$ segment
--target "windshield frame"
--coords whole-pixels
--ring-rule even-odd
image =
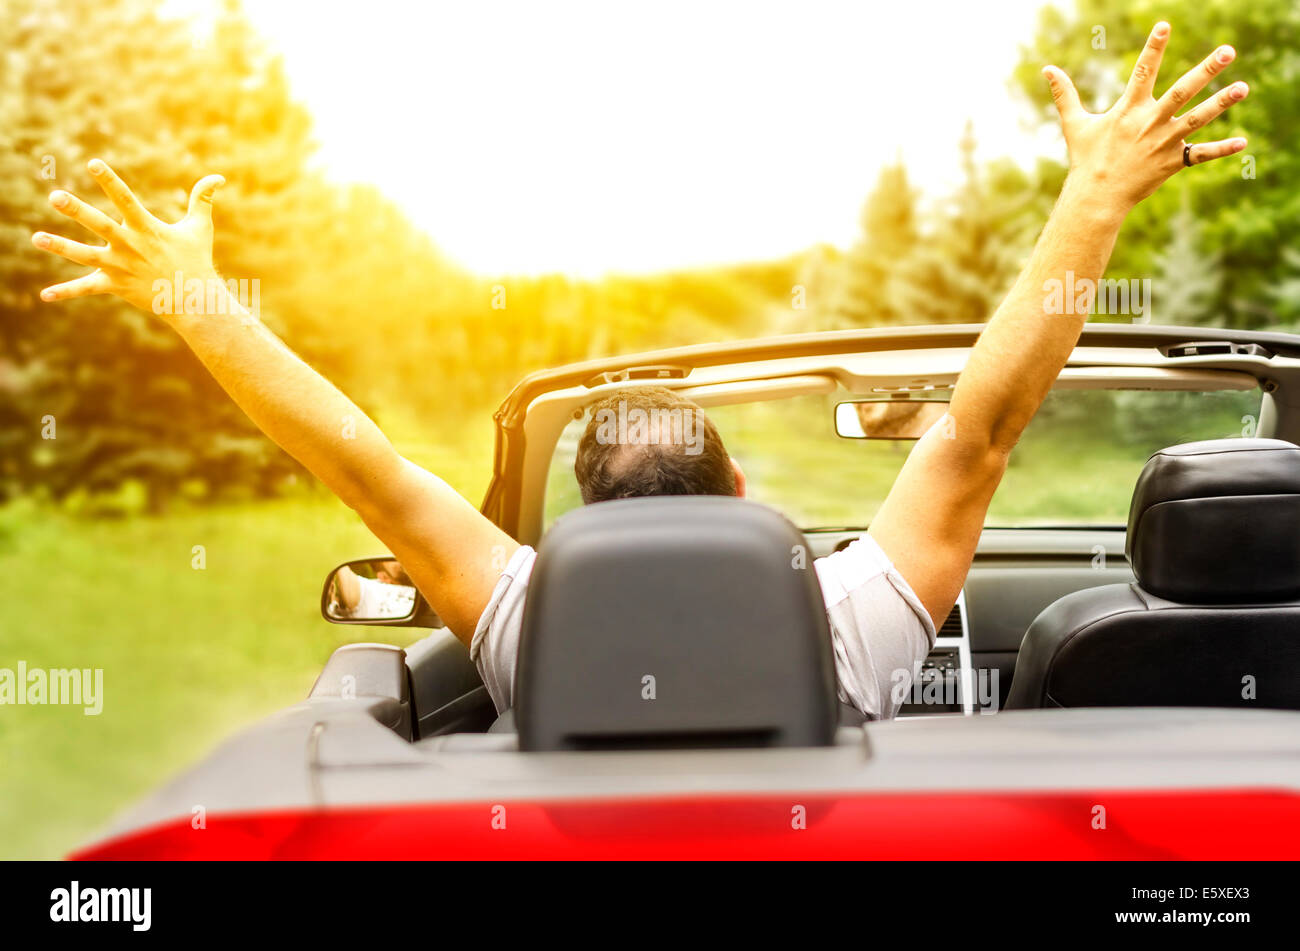
[[[857,368],[865,361],[908,357],[946,364],[944,373],[954,380],[984,325],[944,325],[804,334],[731,343],[709,344],[585,362],[532,374],[519,383],[495,414],[496,442],[493,475],[481,511],[522,544],[535,544],[541,536],[546,471],[561,429],[577,408],[622,385],[666,385],[688,391],[726,381],[736,385],[758,381],[773,384],[793,376],[827,375],[848,394],[869,394],[871,379]],[[1257,435],[1300,441],[1300,403],[1274,397],[1300,391],[1300,334],[1121,324],[1087,325],[1064,373],[1101,375],[1123,369],[1239,372],[1251,376],[1264,392]],[[1168,355],[1172,349],[1195,340],[1203,345],[1196,356]],[[1204,346],[1207,338],[1217,342],[1217,353]]]
[[[1114,385],[1129,374],[1115,374],[1090,381],[1064,380],[1050,392],[1019,441],[985,515],[985,528],[1109,530],[1126,526],[1134,484],[1149,457],[1167,446],[1255,434],[1263,394],[1252,376],[1233,373],[1187,377],[1170,371],[1165,387]],[[896,482],[917,442],[915,438],[863,440],[836,435],[835,409],[842,404],[841,393],[835,390],[764,401],[736,401],[707,408],[708,415],[746,478],[746,497],[776,510],[808,534],[834,528],[869,526]],[[544,529],[582,504],[573,470],[580,437],[590,420],[585,414],[567,421],[549,463],[544,498]]]

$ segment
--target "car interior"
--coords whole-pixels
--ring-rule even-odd
[[[1136,582],[1082,589],[1051,603],[1030,625],[1019,652],[1008,708],[1096,706],[1261,706],[1300,710],[1300,647],[1294,635],[1300,615],[1300,448],[1278,439],[1241,438],[1190,443],[1161,450],[1144,467],[1133,496],[1125,552]]]
[[[433,634],[407,647],[355,643],[335,652],[311,696],[334,698],[345,680],[356,697],[372,698],[371,714],[420,748],[555,751],[823,746],[854,741],[861,718],[837,701],[827,624],[811,561],[852,543],[867,524],[801,525],[761,501],[707,497],[638,499],[581,506],[555,504],[555,491],[587,406],[612,388],[643,383],[675,388],[707,409],[817,397],[834,417],[836,400],[946,400],[979,327],[944,327],[831,334],[676,350],[549,371],[523,381],[498,412],[497,470],[483,511],[539,554],[527,601],[516,685],[517,709],[497,714],[463,646],[444,630],[421,597],[410,615],[384,621],[325,616],[331,621],[435,628]],[[1104,326],[1088,328],[1056,387],[1064,392],[1229,394],[1250,425],[1235,433],[1209,427],[1208,438],[1149,447],[1149,460],[1127,470],[1128,522],[996,525],[986,527],[960,599],[943,625],[899,721],[981,717],[1002,711],[1070,707],[1300,708],[1300,644],[1292,635],[1300,610],[1300,338],[1239,332],[1206,341],[1205,330]],[[791,552],[807,546],[804,569],[791,571]]]
[[[790,801],[809,805],[808,826],[824,821],[843,797],[934,793],[936,804],[963,790],[1032,795],[1065,789],[1198,790],[1238,781],[1258,790],[1296,785],[1300,659],[1292,633],[1300,601],[1300,336],[1168,327],[1089,325],[1053,392],[1020,443],[994,502],[964,587],[894,719],[867,722],[838,702],[829,626],[812,562],[861,537],[908,452],[909,422],[935,416],[910,401],[944,402],[981,328],[950,326],[843,332],[690,347],[553,369],[524,379],[496,413],[497,449],[483,513],[538,553],[524,606],[512,710],[497,712],[464,645],[449,632],[389,555],[340,564],[324,581],[319,610],[331,622],[406,629],[336,649],[305,700],[251,725],[117,819],[109,839],[177,822],[185,849],[195,802],[220,815],[392,806],[399,837],[410,805],[520,803],[540,826],[586,840],[617,828],[620,808],[697,797],[712,830],[717,803],[775,796],[763,828],[789,829]],[[747,498],[658,496],[581,506],[573,489],[573,442],[591,403],[612,387],[645,383],[678,387],[703,404],[747,474]],[[947,806],[935,805],[933,836],[951,827]]]

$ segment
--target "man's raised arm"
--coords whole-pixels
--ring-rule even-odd
[[[212,261],[212,200],[223,179],[211,175],[194,185],[186,218],[170,225],[153,217],[105,162],[93,160],[89,170],[123,217],[120,223],[64,190],[49,196],[55,208],[108,243],[94,247],[40,232],[32,237],[36,246],[96,270],[78,279],[45,289],[42,300],[55,301],[96,294],[114,294],[169,323],[252,421],[338,495],[390,549],[451,630],[467,645],[503,565],[518,545],[443,481],[401,456],[375,424],[353,402],[299,358],[234,298],[220,281]],[[160,314],[154,304],[162,285],[181,298],[193,279],[216,292],[199,294],[210,313]]]
[[[1158,100],[1153,97],[1154,82],[1171,31],[1162,21],[1153,30],[1119,101],[1105,114],[1086,113],[1068,76],[1055,66],[1044,69],[1060,116],[1071,161],[1062,193],[1023,273],[984,329],[955,387],[949,414],[917,442],[868,532],[909,582],[938,627],[952,608],[971,564],[990,500],[1005,471],[1008,455],[1047,394],[1077,342],[1091,304],[1080,308],[1055,306],[1046,289],[1053,286],[1094,287],[1103,274],[1126,213],[1181,168],[1239,152],[1247,143],[1239,138],[1185,146],[1185,140],[1249,92],[1245,83],[1234,83],[1198,105],[1176,116],[1236,55],[1230,46],[1221,47],[1181,78]]]

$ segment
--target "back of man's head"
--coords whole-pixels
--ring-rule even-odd
[[[716,429],[698,405],[661,386],[628,387],[614,392],[591,405],[591,418],[579,442],[574,471],[585,503],[636,497],[670,495],[737,495],[737,484],[733,464]]]

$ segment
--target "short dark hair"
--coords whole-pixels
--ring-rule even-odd
[[[731,460],[717,430],[697,404],[662,386],[638,386],[616,390],[589,406],[591,417],[578,445],[574,469],[584,503],[636,497],[672,495],[736,495],[737,486]],[[622,425],[628,419],[646,418],[659,421],[647,436],[629,433],[633,427]],[[610,423],[616,420],[618,438],[610,438]],[[690,441],[680,437],[689,429]],[[671,421],[666,433],[662,425]]]

